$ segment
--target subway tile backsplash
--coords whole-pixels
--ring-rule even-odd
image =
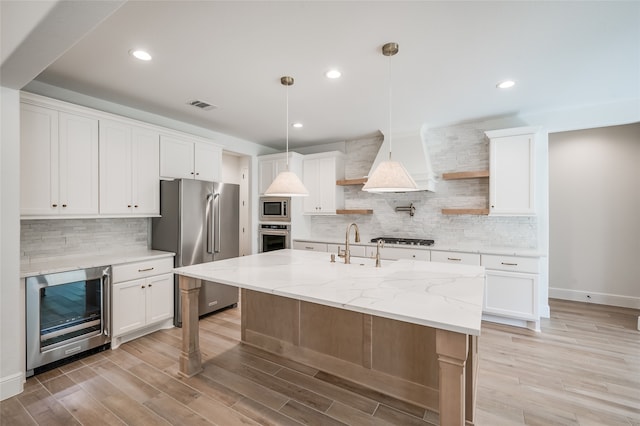
[[[80,255],[88,253],[113,252],[115,249],[124,251],[148,248],[148,241],[150,218],[124,218],[104,219],[66,219],[44,220],[21,220],[21,263],[27,263],[37,261],[43,261],[63,255]]]

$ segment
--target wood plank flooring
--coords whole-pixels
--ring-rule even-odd
[[[201,320],[200,343],[205,364],[203,374],[183,380],[176,375],[181,329],[164,330],[122,345],[119,349],[100,353],[28,379],[23,393],[0,403],[0,424],[5,425],[292,425],[420,425],[439,424],[437,414],[328,374],[239,343],[240,318],[239,309],[231,309]],[[479,353],[477,425],[640,425],[640,333],[636,329],[639,311],[598,305],[551,300],[551,319],[543,320],[541,333],[483,322]]]

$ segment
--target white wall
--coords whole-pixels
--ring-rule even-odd
[[[627,125],[549,134],[550,175],[550,297],[640,308],[640,168],[640,123]]]
[[[20,200],[19,187],[16,183],[20,175],[19,168],[20,160],[19,91],[0,86],[0,192],[1,196],[0,201],[0,400],[21,392],[24,379],[25,360],[24,337],[24,288],[20,285],[19,272],[19,232],[20,228],[19,211]]]

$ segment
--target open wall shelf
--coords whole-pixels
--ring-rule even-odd
[[[480,171],[454,172],[446,173],[442,175],[443,180],[457,180],[464,179],[489,178],[489,170],[482,170]],[[451,208],[447,209],[442,209],[442,214],[447,215],[489,215],[489,209],[465,208],[456,208],[454,209]]]

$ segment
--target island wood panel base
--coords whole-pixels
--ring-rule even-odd
[[[243,289],[242,294],[242,320],[241,333],[243,342],[353,381],[374,389],[383,389],[385,393],[440,413],[440,425],[473,424],[475,408],[475,389],[477,366],[477,337],[350,311]]]

